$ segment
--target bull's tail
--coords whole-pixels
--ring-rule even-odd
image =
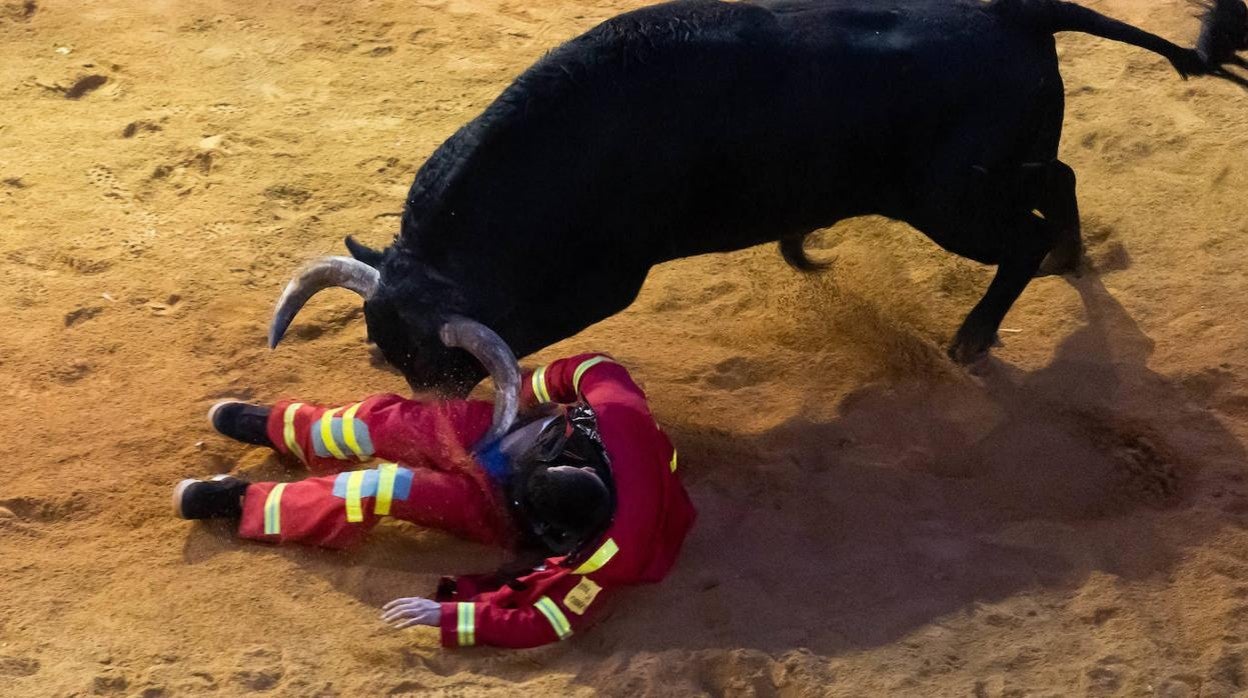
[[[1197,47],[1185,48],[1156,35],[1074,3],[1061,0],[1006,0],[999,5],[1025,11],[1033,21],[1038,20],[1051,32],[1075,31],[1137,46],[1164,56],[1184,78],[1194,75],[1212,75],[1248,87],[1248,80],[1224,69],[1225,64],[1243,65],[1243,60],[1235,52],[1248,48],[1248,9],[1243,0],[1193,0],[1204,9],[1201,34]]]

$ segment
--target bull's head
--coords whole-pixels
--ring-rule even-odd
[[[300,309],[317,291],[341,286],[362,296],[369,336],[389,363],[401,371],[414,390],[437,390],[462,395],[488,373],[495,384],[494,422],[484,441],[503,435],[515,420],[519,399],[520,373],[516,357],[505,341],[486,325],[461,315],[446,312],[444,284],[427,268],[415,269],[399,250],[392,248],[385,253],[370,250],[347,238],[354,257],[332,256],[314,260],[298,271],[279,298],[270,327],[269,346],[275,348]],[[427,287],[428,294],[412,294],[414,278]]]

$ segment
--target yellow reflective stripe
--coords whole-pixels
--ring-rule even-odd
[[[267,535],[275,535],[280,534],[281,520],[280,502],[282,495],[287,483],[280,483],[275,485],[268,495],[264,507],[264,533]]]
[[[364,518],[361,503],[361,492],[364,476],[366,471],[356,471],[349,473],[346,486],[346,513],[348,522],[362,522]]]
[[[535,370],[532,376],[532,386],[535,397],[539,403],[551,402],[545,379],[546,366],[542,366]]]
[[[392,462],[378,466],[379,479],[374,511],[378,515],[389,515],[392,501],[398,466]]]
[[[600,363],[611,361],[606,356],[597,356],[581,363],[575,370],[573,378],[573,384],[575,392],[580,395],[579,383],[584,373],[590,368]]]
[[[678,466],[678,460],[677,451],[673,450],[672,456],[669,465],[670,471],[674,473]]]
[[[297,458],[306,463],[306,459],[299,445],[296,435],[296,431],[294,422],[298,409],[303,406],[303,403],[291,403],[286,409],[284,415],[284,440],[287,447]]]
[[[347,447],[362,461],[368,460],[370,458],[364,454],[356,438],[354,419],[355,415],[362,405],[362,403],[356,403],[347,409],[342,418],[343,430],[343,437]]]
[[[459,646],[464,647],[475,645],[475,603],[461,602],[457,606],[457,624],[458,642]]]
[[[608,538],[584,563],[574,570],[575,574],[585,575],[599,570],[609,562],[619,550],[618,546],[613,539]]]
[[[566,616],[553,600],[546,596],[542,596],[535,603],[536,608],[547,618],[558,637],[558,639],[563,640],[572,634],[572,630]]]
[[[320,433],[323,442],[327,450],[337,459],[346,461],[347,457],[338,445],[333,437],[332,430],[332,426],[333,416],[342,408],[335,408],[324,412],[320,419]]]

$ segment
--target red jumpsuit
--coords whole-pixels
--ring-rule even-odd
[[[344,408],[331,409],[294,402],[278,402],[270,416],[267,432],[279,451],[297,456],[314,472],[328,475],[290,483],[254,483],[245,495],[238,535],[251,539],[344,547],[360,539],[384,514],[488,544],[510,545],[516,534],[501,491],[468,451],[491,425],[492,405],[481,401],[418,402],[384,394]],[[493,574],[445,578],[436,599],[442,602],[441,639],[444,646],[532,647],[563,639],[593,623],[611,592],[622,586],[660,581],[669,572],[696,513],[677,476],[677,454],[651,415],[642,392],[623,367],[601,355],[588,354],[556,361],[527,375],[521,401],[526,405],[549,401],[569,403],[581,398],[594,409],[616,487],[616,510],[609,530],[573,558],[556,557],[504,586]],[[387,461],[373,469],[345,471],[353,463],[375,458]]]

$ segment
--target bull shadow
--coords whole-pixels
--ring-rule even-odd
[[[796,418],[753,438],[673,425],[672,431],[701,518],[674,575],[664,584],[635,591],[600,630],[593,646],[611,652],[750,648],[774,654],[801,648],[826,657],[883,645],[954,614],[963,616],[1031,590],[1074,590],[1095,572],[1132,580],[1168,571],[1187,548],[1199,546],[1230,520],[1208,504],[1209,484],[1244,460],[1243,446],[1210,412],[1192,405],[1179,386],[1146,366],[1154,345],[1096,278],[1074,280],[1086,313],[1086,323],[1062,342],[1047,367],[1028,373],[994,361],[984,377],[949,383],[866,387],[842,401],[837,418],[824,424]],[[1001,623],[1022,622],[1007,611],[995,616]],[[677,622],[680,632],[653,632]]]

